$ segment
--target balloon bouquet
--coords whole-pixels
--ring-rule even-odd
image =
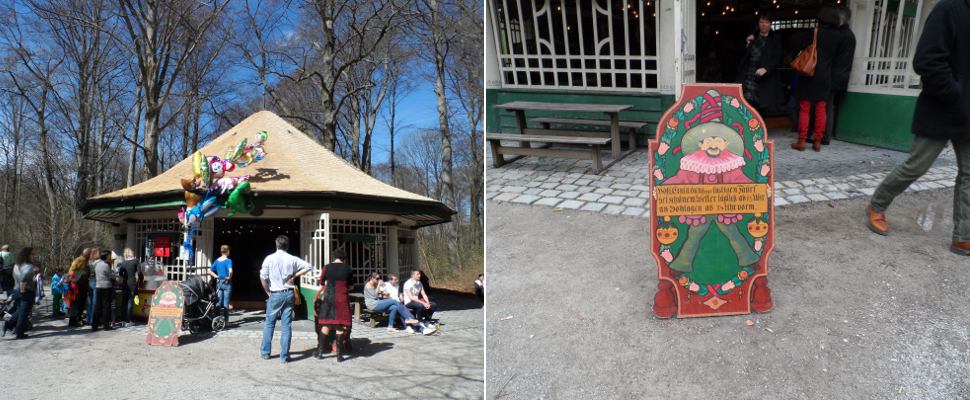
[[[182,244],[190,263],[194,256],[192,239],[202,220],[215,214],[222,208],[228,209],[228,218],[237,213],[250,213],[254,208],[248,175],[238,176],[226,176],[227,172],[232,172],[237,168],[244,168],[263,159],[266,154],[263,148],[269,134],[265,131],[260,131],[255,136],[252,143],[248,145],[245,137],[235,148],[230,148],[222,159],[216,156],[205,156],[198,150],[193,156],[193,179],[181,179],[186,205],[179,210],[178,217],[184,229],[184,239]]]

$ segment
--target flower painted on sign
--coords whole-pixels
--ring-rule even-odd
[[[663,180],[664,178],[664,176],[661,170],[660,169],[656,169],[653,174],[655,178],[659,180]]]
[[[753,144],[755,148],[759,153],[764,151],[764,144],[761,138],[760,137],[756,139],[755,139]]]
[[[682,286],[686,286],[690,283],[689,279],[685,276],[684,277],[683,275],[678,278],[678,283]]]
[[[679,126],[679,121],[675,118],[670,118],[667,123],[667,127],[672,130],[677,128],[678,124]]]
[[[661,253],[661,257],[668,263],[672,262],[673,258],[672,254],[669,249],[664,249]]]
[[[744,270],[740,270],[742,271],[739,271],[738,276],[739,279],[744,280],[748,277],[748,272]]]
[[[753,118],[748,121],[748,125],[749,129],[753,130],[757,130],[760,126],[760,122],[755,118]]]
[[[770,171],[770,166],[767,164],[763,164],[760,171],[761,176],[767,176]]]
[[[717,217],[717,221],[725,224],[733,224],[741,221],[743,215],[739,214],[719,214]]]
[[[669,145],[665,142],[661,142],[659,146],[658,147],[658,154],[663,155],[664,155],[669,148]]]
[[[688,287],[689,290],[692,291],[696,292],[700,290],[700,286],[697,283],[691,282]]]
[[[694,106],[693,102],[689,102],[683,107],[683,111],[686,113],[690,113],[694,108]]]
[[[735,108],[737,108],[740,106],[740,102],[736,99],[738,98],[734,98],[730,103],[731,106]]]
[[[702,224],[706,223],[706,217],[702,215],[697,215],[685,216],[683,215],[678,217],[678,221],[681,223],[686,224],[693,226],[698,226]]]

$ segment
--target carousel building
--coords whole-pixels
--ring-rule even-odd
[[[796,50],[797,35],[809,35],[822,6],[846,7],[851,13],[850,26],[857,40],[850,83],[835,124],[840,140],[907,151],[912,140],[910,129],[916,97],[920,90],[919,76],[913,72],[912,59],[926,17],[937,1],[933,0],[487,0],[485,21],[486,123],[487,132],[518,133],[515,114],[493,106],[517,100],[593,104],[626,104],[634,107],[619,114],[621,120],[649,123],[641,129],[639,143],[646,143],[644,137],[653,135],[658,120],[680,93],[680,83],[736,83],[735,68],[744,51],[744,37],[753,33],[760,12],[770,14],[773,31],[782,35],[790,59]],[[763,115],[769,127],[788,127],[784,110],[777,115]],[[536,112],[534,116],[549,117],[589,118],[589,113]],[[782,84],[787,85],[791,70],[787,66],[780,69]]]
[[[204,274],[218,254],[220,245],[230,245],[234,269],[232,302],[261,304],[265,299],[258,276],[263,258],[275,251],[274,238],[279,235],[290,236],[290,254],[298,255],[312,264],[316,271],[301,277],[300,290],[304,300],[311,300],[319,288],[317,280],[321,267],[330,261],[330,252],[336,248],[346,251],[357,283],[362,284],[369,273],[400,274],[417,268],[416,229],[448,222],[454,212],[441,202],[385,184],[354,167],[272,112],[260,111],[250,116],[202,148],[201,154],[220,156],[243,139],[262,131],[268,132],[264,159],[227,175],[249,175],[255,208],[250,214],[237,214],[227,219],[225,209],[202,220],[192,239],[195,253],[190,257],[181,245],[184,231],[176,213],[185,203],[180,179],[194,176],[191,156],[159,175],[131,187],[89,198],[83,210],[85,218],[111,224],[114,228],[113,250],[120,255],[126,249],[132,249],[144,266],[147,282],[140,292],[145,297],[163,280],[183,280],[192,274]]]

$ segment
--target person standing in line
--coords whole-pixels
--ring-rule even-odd
[[[815,120],[813,135],[813,150],[820,152],[826,126],[826,108],[832,94],[832,71],[833,61],[843,39],[842,35],[837,31],[839,24],[838,12],[832,7],[822,7],[818,17],[818,25],[815,32],[816,42],[817,60],[813,76],[800,76],[795,95],[799,102],[798,135],[797,142],[791,144],[792,148],[802,152],[809,135],[810,112],[813,112]],[[809,46],[810,42],[803,47]]]
[[[421,281],[422,276],[422,272],[418,270],[413,270],[410,279],[404,283],[404,303],[409,308],[415,310],[414,314],[423,325],[424,329],[433,331],[437,329],[432,323],[432,316],[437,308],[437,304],[429,300],[424,285]]]
[[[746,100],[762,112],[776,112],[783,100],[783,94],[781,82],[776,71],[781,64],[784,54],[780,38],[771,31],[771,19],[767,14],[761,13],[758,19],[757,32],[748,36],[746,40],[745,55],[741,58],[738,70],[737,81],[742,83],[743,93]]]
[[[62,274],[63,270],[58,268],[53,275],[51,281],[52,309],[52,314],[55,318],[64,316],[64,309],[62,308],[63,300],[63,296],[65,292],[65,278]]]
[[[289,352],[291,336],[291,325],[293,316],[294,294],[294,281],[311,270],[312,266],[304,260],[287,253],[289,239],[283,234],[275,238],[276,252],[266,257],[263,262],[260,272],[260,278],[262,286],[267,296],[266,309],[262,341],[260,351],[262,359],[269,359],[276,322],[276,317],[279,313],[281,318],[282,330],[280,341],[281,348],[280,357],[281,361],[285,363],[289,361]]]
[[[89,261],[92,257],[92,249],[86,248],[82,250],[81,255],[73,260],[68,273],[68,277],[70,288],[67,298],[70,302],[68,326],[77,327],[83,326],[83,316],[88,296],[89,287],[88,283],[90,272],[89,265]]]
[[[92,331],[97,331],[103,326],[106,331],[113,330],[112,323],[112,304],[114,297],[114,284],[117,280],[117,276],[111,265],[111,252],[107,250],[100,250],[99,259],[95,263],[94,269],[97,295],[96,296],[97,301],[91,327]]]
[[[95,312],[95,307],[97,303],[97,291],[95,275],[96,273],[95,266],[98,262],[101,251],[99,247],[93,247],[91,251],[91,257],[88,262],[88,268],[89,274],[86,283],[88,284],[87,299],[87,314],[85,319],[88,326],[93,326],[93,319]]]
[[[121,279],[122,298],[118,308],[118,313],[121,317],[123,327],[129,327],[131,322],[134,304],[134,298],[137,294],[137,289],[142,278],[139,268],[140,262],[136,259],[132,250],[126,248],[123,253],[124,261],[119,264],[118,269],[118,274]]]
[[[855,37],[849,26],[850,11],[846,8],[842,7],[837,10],[839,17],[839,24],[838,33],[843,37],[833,63],[832,92],[831,101],[827,103],[827,114],[826,131],[821,143],[824,145],[829,145],[831,139],[836,137],[835,127],[840,105],[845,95],[850,77],[856,43]]]
[[[15,263],[13,255],[9,250],[9,244],[0,245],[0,288],[8,297],[12,295],[16,288],[12,270]]]
[[[16,319],[17,323],[15,329],[16,339],[23,339],[27,337],[26,330],[28,329],[29,319],[35,301],[36,283],[36,275],[38,271],[34,264],[33,256],[31,247],[24,247],[18,255],[13,271],[13,275],[19,300]]]
[[[867,208],[868,226],[874,233],[887,236],[890,230],[884,213],[895,198],[928,170],[948,143],[953,145],[958,167],[954,190],[953,231],[950,249],[955,254],[970,256],[970,0],[942,0],[933,9],[928,16],[915,51],[913,62],[914,71],[920,75],[922,88],[916,102],[911,130],[915,137],[907,160],[893,169],[876,189]]]
[[[217,260],[213,262],[207,273],[217,280],[217,293],[218,297],[217,304],[217,312],[221,312],[227,327],[229,322],[230,299],[231,297],[233,268],[232,261],[229,257],[230,249],[229,245],[221,245],[220,250],[221,255]]]

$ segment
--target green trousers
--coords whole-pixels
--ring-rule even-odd
[[[708,215],[706,222],[697,226],[690,226],[687,230],[687,238],[675,260],[668,267],[672,269],[683,272],[691,272],[694,268],[694,259],[700,248],[700,242],[713,225],[725,236],[737,257],[739,266],[748,266],[755,263],[760,259],[759,255],[749,248],[746,240],[739,230],[738,224],[726,224],[716,221],[716,215]]]
[[[937,139],[915,136],[908,159],[903,163],[897,166],[882,182],[874,192],[870,204],[873,209],[880,212],[884,212],[896,197],[903,192],[915,181],[926,173],[950,140],[944,139]],[[970,139],[963,140],[952,140],[958,166],[958,173],[955,181],[953,211],[953,241],[970,242]]]

